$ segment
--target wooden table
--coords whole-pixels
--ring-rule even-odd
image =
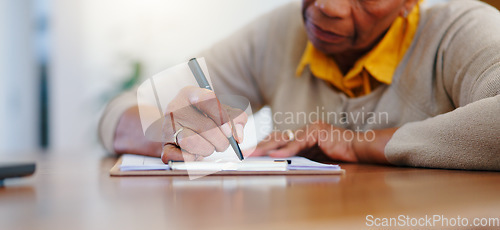
[[[398,218],[401,214],[412,218],[440,215],[447,218],[468,217],[471,225],[474,218],[500,218],[500,173],[448,170],[421,169],[348,164],[340,164],[347,172],[342,176],[266,176],[262,177],[248,176],[222,176],[206,177],[191,181],[185,177],[110,177],[108,172],[117,159],[100,153],[83,151],[68,153],[33,153],[0,155],[0,161],[11,161],[36,160],[37,172],[33,177],[6,181],[6,186],[0,189],[0,229],[108,229],[113,230],[136,229],[368,229],[367,215],[371,215],[375,218]],[[372,225],[371,229],[383,229]],[[443,229],[438,224],[435,229]],[[418,227],[425,230],[431,227]]]

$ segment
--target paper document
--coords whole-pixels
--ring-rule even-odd
[[[176,162],[172,165],[172,170],[195,170],[206,171],[216,170],[225,171],[275,171],[298,170],[341,170],[341,168],[337,165],[324,164],[312,161],[306,158],[294,156],[295,157],[283,158],[259,157],[250,157],[241,162],[227,161],[229,162],[208,160],[196,162]],[[120,166],[120,171],[136,171],[159,170],[170,170],[171,168],[162,162],[160,158],[151,157],[127,154],[122,156],[122,162]]]

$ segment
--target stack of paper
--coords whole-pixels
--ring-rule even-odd
[[[242,162],[207,161],[191,162],[175,162],[169,165],[164,164],[160,158],[126,154],[122,158],[122,162],[120,166],[120,171],[132,171],[155,170],[178,170],[211,171],[275,171],[298,170],[340,170],[340,166],[336,165],[324,164],[312,161],[303,157],[278,158],[264,157],[251,157],[247,158]]]

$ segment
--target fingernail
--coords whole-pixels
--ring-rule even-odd
[[[243,125],[239,124],[236,124],[235,127],[238,141],[240,142],[238,143],[242,143],[243,141],[244,133],[244,129]]]
[[[270,150],[269,152],[268,150],[268,155],[272,157],[284,157],[284,155],[282,151],[276,150]]]
[[[230,125],[227,123],[226,123],[221,126],[220,127],[221,130],[226,137],[228,137],[228,138],[232,136],[232,133]]]

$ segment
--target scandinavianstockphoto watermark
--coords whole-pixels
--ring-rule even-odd
[[[361,130],[358,126],[355,130],[343,129],[339,129],[334,126],[328,126],[325,128],[319,129],[314,126],[307,126],[303,128],[293,131],[293,137],[290,136],[290,131],[288,130],[280,131],[275,129],[273,132],[274,135],[270,135],[263,139],[263,141],[270,141],[274,138],[277,140],[287,140],[292,139],[296,141],[313,141],[313,140],[319,144],[329,141],[332,142],[339,142],[343,141],[350,142],[354,141],[361,142],[371,142],[375,140],[376,136],[375,131],[370,129],[366,130]]]
[[[365,225],[369,227],[500,227],[500,217],[482,217],[470,218],[458,216],[451,216],[439,215],[428,215],[416,217],[407,215],[400,215],[393,217],[376,217],[372,215],[367,215],[365,219]]]
[[[366,125],[389,124],[389,116],[388,112],[378,112],[366,111],[364,105],[359,111],[351,112],[341,112],[329,111],[325,110],[325,107],[321,107],[317,106],[315,111],[309,112],[275,112],[272,118],[274,123],[278,125],[310,124],[319,121],[335,125],[350,125],[348,124]]]
[[[328,141],[336,142],[343,141],[373,142],[376,138],[376,134],[374,130],[360,128],[366,126],[376,126],[383,127],[389,125],[389,114],[386,112],[377,112],[367,111],[364,106],[360,110],[353,112],[338,112],[325,110],[325,107],[317,107],[313,112],[274,112],[272,116],[273,123],[276,125],[273,130],[273,135],[267,136],[265,141],[269,141],[274,138],[279,139],[290,139],[290,131],[293,131],[293,140],[300,141],[315,140],[320,143]],[[296,130],[279,130],[278,126],[286,126],[303,127]],[[329,125],[323,125],[320,129],[312,124],[331,124]],[[352,127],[349,129],[345,129],[341,127]]]

